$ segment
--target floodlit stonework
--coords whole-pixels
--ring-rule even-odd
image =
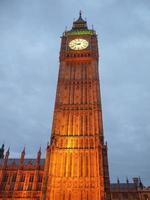
[[[88,29],[86,21],[82,19],[81,12],[77,21],[74,21],[72,29],[64,32],[61,38],[60,63],[56,97],[51,138],[50,143],[47,147],[45,159],[41,159],[41,151],[39,150],[36,159],[25,159],[25,149],[22,151],[20,159],[9,159],[9,149],[3,157],[4,146],[1,150],[0,171],[0,199],[19,199],[64,200],[99,200],[110,199],[110,188],[108,168],[107,150],[107,146],[104,142],[103,129],[102,114],[100,90],[99,79],[98,60],[99,56],[97,38],[96,32],[92,29]]]
[[[7,200],[11,199],[16,200],[93,200],[121,200],[125,199],[146,200],[150,199],[150,189],[143,186],[142,182],[126,183],[122,183],[118,182],[110,186],[108,165],[107,146],[104,142],[102,114],[98,63],[99,59],[98,44],[96,32],[92,29],[88,29],[86,21],[82,19],[81,12],[79,18],[74,22],[71,30],[64,32],[61,38],[61,44],[59,60],[60,62],[55,104],[52,129],[50,142],[46,148],[46,158],[41,158],[41,150],[40,148],[35,159],[27,159],[25,156],[25,148],[21,153],[20,158],[16,159],[9,158],[9,148],[5,153],[3,145],[0,149],[0,200]]]
[[[45,163],[42,192],[42,200],[49,200],[53,199],[60,200],[91,200],[89,199],[97,200],[110,199],[108,166],[107,157],[107,147],[104,143],[102,113],[99,81],[98,58],[98,49],[97,36],[95,30],[88,29],[86,21],[83,20],[80,13],[79,19],[73,23],[72,30],[64,32],[61,38],[60,63],[55,105],[55,106],[51,139],[51,143],[47,150],[47,154]]]

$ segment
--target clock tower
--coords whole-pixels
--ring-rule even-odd
[[[107,147],[104,143],[102,113],[98,66],[99,57],[97,37],[96,32],[92,29],[88,29],[86,21],[82,18],[80,11],[79,17],[73,24],[72,29],[64,32],[61,38],[60,63],[54,112],[52,129],[50,143],[47,147],[47,151],[45,165],[42,189],[42,200],[110,200],[110,188],[108,168]]]

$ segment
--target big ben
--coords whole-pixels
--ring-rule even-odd
[[[58,79],[52,128],[50,143],[47,148],[43,179],[41,200],[99,200],[110,199],[110,188],[107,153],[107,146],[104,142],[102,113],[98,64],[99,62],[99,57],[97,35],[93,29],[89,29],[86,21],[82,19],[81,11],[79,17],[73,24],[72,29],[63,33],[61,40],[60,56],[59,58],[60,62]]]

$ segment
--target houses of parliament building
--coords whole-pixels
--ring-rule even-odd
[[[25,157],[25,148],[21,153],[20,158],[9,158],[9,148],[6,152],[3,144],[0,150],[0,200],[7,200],[11,199],[16,200],[112,200],[146,200],[150,199],[150,188],[144,186],[139,178],[134,178],[132,183],[126,180],[126,183],[121,183],[118,179],[116,183],[110,183],[107,150],[107,145],[104,141],[102,113],[100,87],[98,63],[99,63],[99,57],[97,37],[95,30],[88,28],[87,23],[82,17],[81,11],[78,18],[73,24],[72,29],[63,33],[61,39],[61,43],[59,59],[59,71],[52,128],[50,141],[46,148],[46,155],[45,159],[41,158],[41,149],[37,152],[37,156],[33,159],[29,159]]]

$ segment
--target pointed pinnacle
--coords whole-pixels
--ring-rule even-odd
[[[22,151],[22,153],[26,154],[25,153],[25,145]]]
[[[8,157],[10,153],[10,146],[6,152],[5,157]]]
[[[79,17],[82,17],[82,11],[80,9],[79,13]]]
[[[38,152],[39,153],[41,154],[41,145]]]
[[[4,152],[5,147],[5,146],[6,145],[2,144],[1,148]]]
[[[10,147],[9,147],[6,153],[9,153],[10,151]]]

